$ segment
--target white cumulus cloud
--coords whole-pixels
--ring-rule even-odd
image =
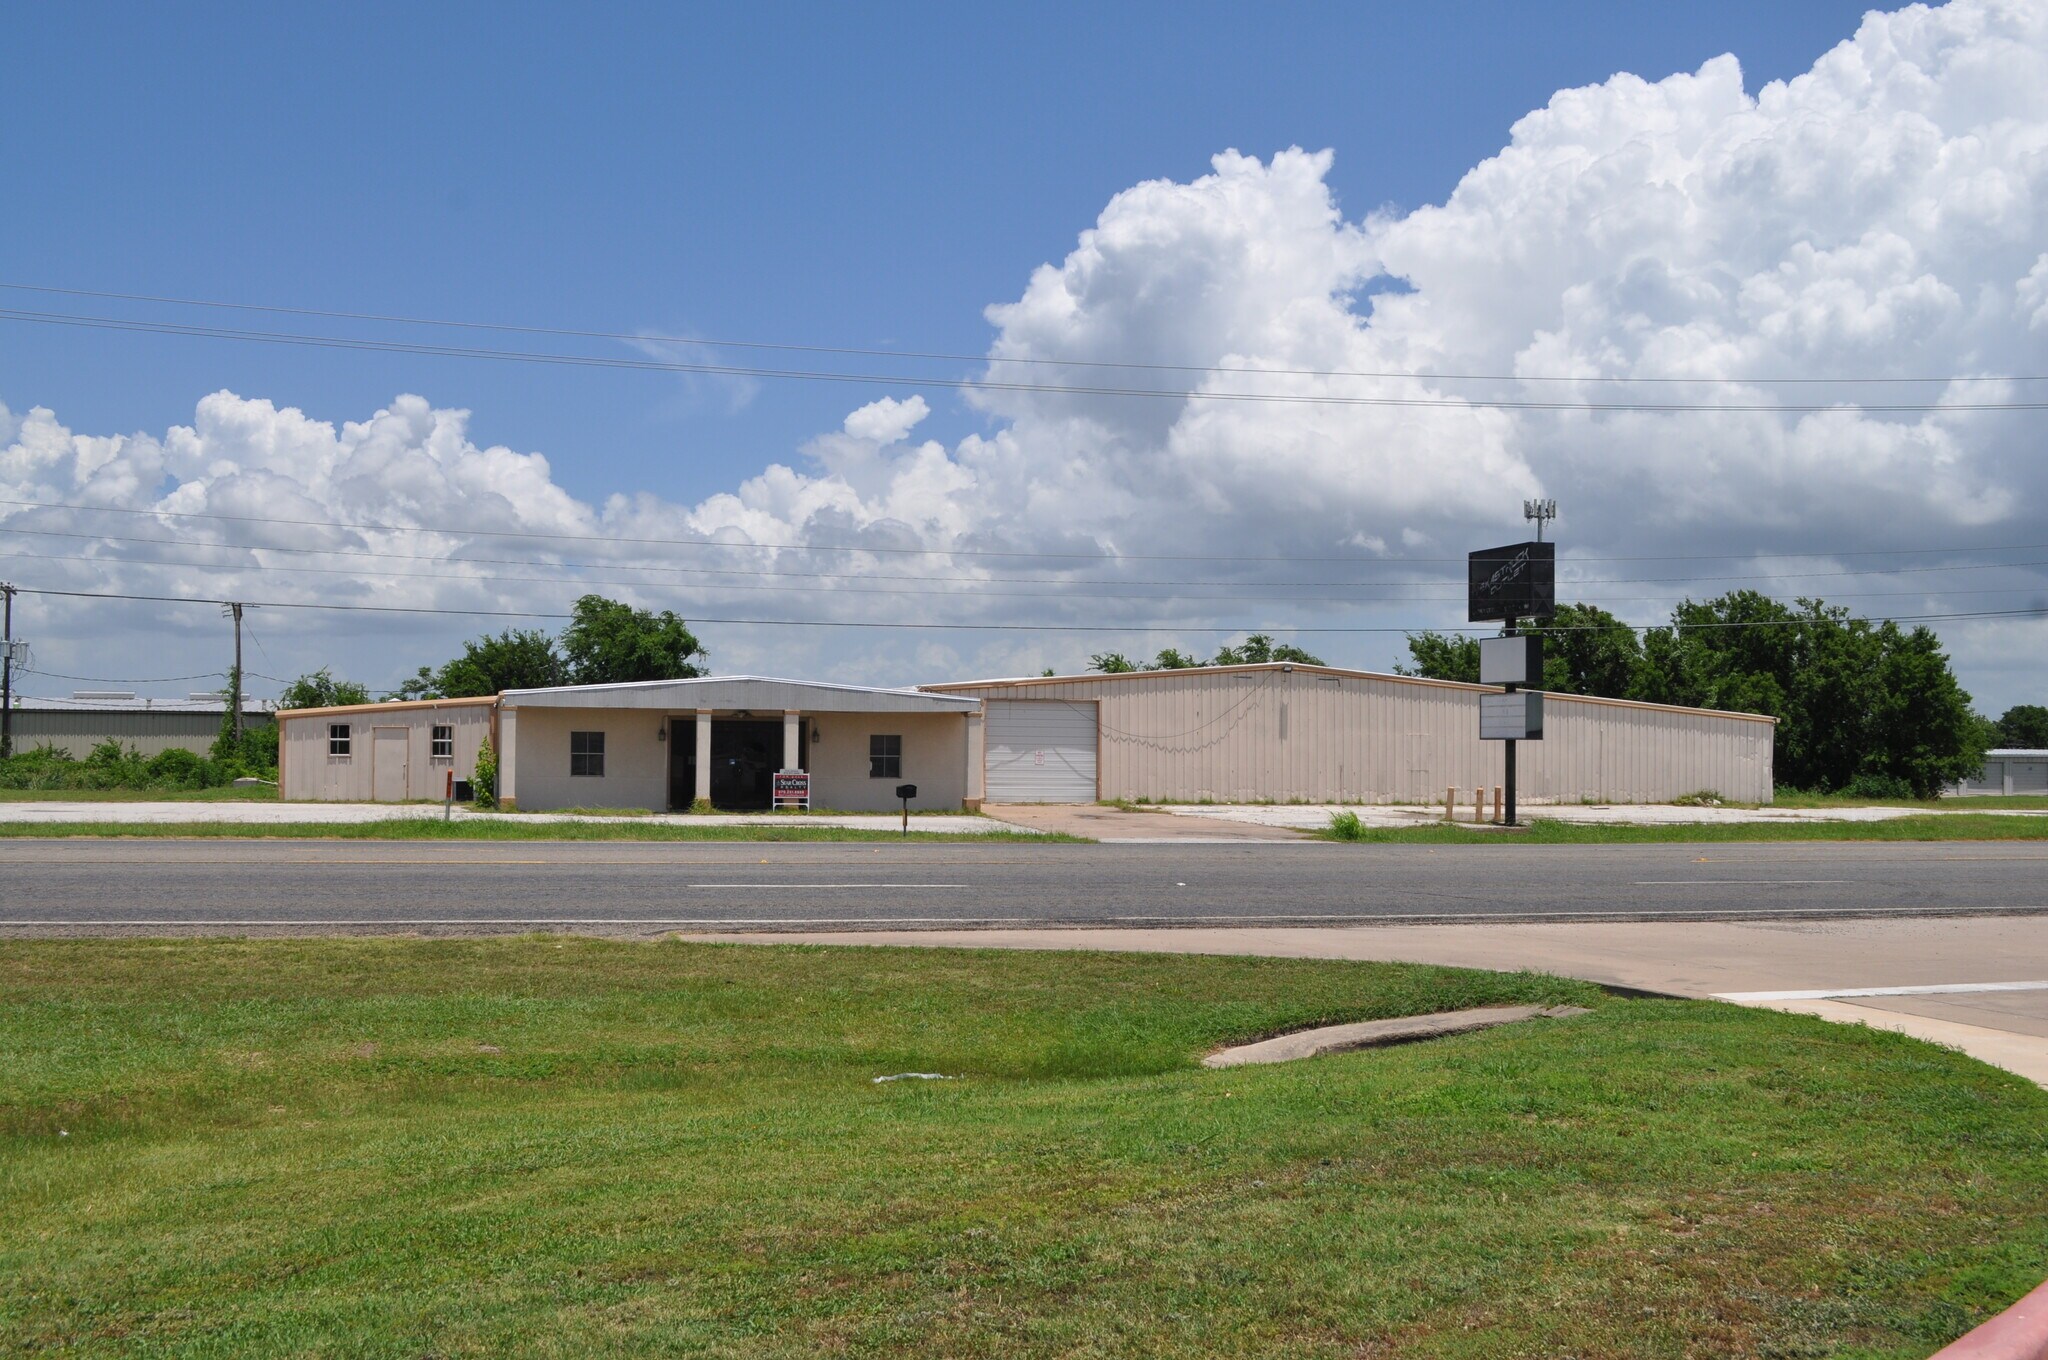
[[[1349,217],[1330,190],[1331,151],[1222,152],[1194,182],[1146,181],[1115,196],[1069,252],[986,312],[995,334],[971,409],[987,426],[950,444],[912,436],[932,410],[923,396],[880,398],[732,490],[687,507],[632,493],[588,505],[561,491],[544,456],[470,442],[465,416],[412,396],[340,427],[266,401],[217,392],[163,436],[78,436],[42,408],[0,417],[0,495],[164,510],[502,531],[503,539],[142,518],[139,534],[410,557],[313,557],[220,546],[202,571],[140,564],[169,550],[96,539],[9,539],[10,549],[94,556],[94,563],[38,561],[39,579],[159,584],[172,594],[243,590],[467,608],[563,601],[580,583],[706,616],[1185,626],[1186,636],[1132,634],[1125,649],[1214,644],[1206,624],[1380,625],[1459,622],[1456,556],[1518,533],[1522,497],[1555,495],[1573,593],[1641,621],[1736,582],[1900,615],[2020,607],[2048,595],[2038,569],[1841,576],[1891,550],[2024,542],[2048,507],[2040,412],[1991,408],[2040,396],[2038,384],[1977,379],[2048,372],[2048,7],[1993,0],[1873,14],[1805,74],[1750,91],[1733,55],[1655,81],[1629,74],[1555,95],[1437,205]],[[720,664],[900,680],[1073,662],[1116,638],[1012,634],[845,635],[726,628]],[[1948,634],[1991,692],[2021,685],[2048,628],[2003,623],[1958,625]],[[105,516],[0,506],[0,529],[109,530]],[[1332,659],[1385,665],[1398,638],[1304,637]],[[730,548],[681,550],[636,541],[710,538]],[[831,544],[824,554],[744,545]]]

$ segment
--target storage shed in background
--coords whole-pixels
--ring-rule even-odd
[[[1437,802],[1451,786],[1467,791],[1502,780],[1503,743],[1478,738],[1479,697],[1501,691],[1492,687],[1288,663],[927,685],[932,692],[981,698],[985,704],[986,796],[990,803],[1127,798],[1172,801]],[[1560,694],[1545,694],[1545,739],[1519,744],[1518,783],[1525,801],[1657,802],[1700,791],[1759,804],[1772,799],[1774,718]]]
[[[1987,751],[1984,766],[1975,776],[1958,784],[1950,792],[1957,795],[2048,795],[2048,750],[2038,749],[2000,748]]]

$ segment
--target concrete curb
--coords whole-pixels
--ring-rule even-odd
[[[1937,1352],[1929,1360],[2048,1360],[2048,1283],[2043,1283],[2006,1310]]]
[[[1204,1067],[1219,1068],[1290,1061],[1322,1055],[1437,1038],[1537,1018],[1558,1018],[1589,1013],[1586,1008],[1569,1006],[1545,1007],[1528,1005],[1484,1008],[1324,1027],[1290,1034],[1213,1053],[1203,1059]]]

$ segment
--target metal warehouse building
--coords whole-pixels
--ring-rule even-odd
[[[986,796],[990,802],[1073,802],[1112,798],[1194,801],[1434,802],[1452,785],[1466,791],[1502,780],[1503,743],[1478,739],[1478,701],[1491,687],[1286,663],[934,685],[934,692],[980,697],[984,704]],[[1544,740],[1520,744],[1518,780],[1525,801],[1655,802],[1706,789],[1739,801],[1768,802],[1773,795],[1773,718],[1568,695],[1546,694]]]
[[[209,753],[221,730],[228,704],[219,693],[192,693],[184,700],[144,698],[127,691],[76,691],[67,699],[16,696],[11,712],[11,736],[16,753],[50,746],[82,760],[100,742],[112,740],[149,758],[169,749],[185,749],[201,755]],[[247,728],[271,722],[269,710],[244,707],[243,720]]]
[[[1478,739],[1478,701],[1494,688],[1288,663],[1121,674],[994,680],[891,689],[742,676],[513,691],[489,698],[282,712],[280,787],[285,799],[438,799],[450,775],[467,781],[487,732],[500,756],[500,801],[529,810],[584,806],[684,809],[700,798],[724,808],[767,808],[776,770],[809,771],[813,807],[860,811],[891,809],[898,783],[916,784],[919,808],[979,807],[985,802],[1088,802],[1109,798],[1197,801],[1437,802],[1449,786],[1467,791],[1502,780],[1502,744]],[[1652,802],[1707,789],[1736,801],[1770,801],[1774,720],[1767,717],[1554,694],[1545,696],[1545,739],[1521,744],[1519,782],[1526,801]]]

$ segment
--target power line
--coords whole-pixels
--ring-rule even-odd
[[[572,534],[531,530],[502,530],[319,520],[1,498],[0,505],[25,508],[374,532],[669,547],[701,547],[740,550],[866,553],[940,557],[963,556],[1044,560],[1329,563],[1369,566],[1387,564],[1465,564],[1468,557],[1371,557],[1323,555],[1134,554],[1111,552],[1043,552],[989,548],[914,548],[852,544],[733,542],[704,538],[657,538],[604,534]],[[2048,548],[2048,543],[1815,551],[1774,555],[1792,558],[1834,558],[1931,555],[1973,552],[2030,551]],[[1668,562],[1729,560],[1734,553],[1575,557],[1572,562]]]
[[[449,565],[524,566],[574,570],[615,570],[697,576],[732,576],[806,580],[898,581],[982,586],[989,583],[1219,587],[1248,584],[1277,588],[1366,588],[1457,580],[1453,575],[1440,575],[1412,581],[1264,581],[1253,579],[1082,578],[1062,576],[987,576],[795,571],[767,568],[709,568],[621,561],[577,561],[530,558],[463,557],[364,549],[307,548],[279,545],[218,542],[202,539],[127,536],[89,531],[24,528],[0,520],[0,534],[166,546],[208,550],[419,561]],[[1820,572],[1769,572],[1661,577],[1579,578],[1562,584],[1589,585],[1792,580],[2048,567],[2046,560],[1879,567]],[[69,555],[21,553],[21,557],[98,562],[149,561]],[[1953,551],[2048,550],[2048,543]],[[228,570],[314,570],[262,564],[249,567],[227,566]],[[614,581],[610,584],[662,586],[664,582]],[[1638,559],[1578,558],[1575,563]],[[216,563],[161,563],[210,568]],[[442,579],[487,579],[459,575]],[[1795,559],[1823,554],[1789,554]],[[726,588],[712,583],[707,589]]]
[[[24,667],[24,671],[50,678],[56,678],[89,683],[118,684],[147,684],[170,683],[226,677],[224,672],[212,672],[181,676],[140,678],[87,676],[62,673]]]
[[[1036,632],[1129,634],[1140,633],[1186,634],[1192,633],[1304,635],[1407,634],[1422,632],[1491,634],[1498,629],[1486,627],[1411,625],[1404,626],[1186,625],[1082,625],[1007,623],[912,622],[847,619],[783,619],[698,617],[694,625],[855,628],[885,630]],[[575,617],[561,612],[456,609],[416,606],[365,605],[324,602],[242,601],[245,607],[476,617],[504,617],[559,620]],[[19,593],[39,596],[219,606],[230,603],[226,599],[18,587]],[[1905,623],[1986,618],[2048,617],[2048,605],[2036,608],[1893,616],[1881,622]],[[1685,624],[1685,628],[1727,628],[1804,626],[1806,619]],[[1672,626],[1619,624],[1639,633]],[[1550,632],[1597,631],[1593,627],[1547,627]]]
[[[136,557],[110,557],[81,554],[15,552],[0,555],[0,560],[61,561],[106,566],[180,568],[218,572],[308,574],[401,581],[439,581],[483,585],[526,584],[623,587],[674,592],[684,588],[675,583],[602,577],[376,570],[372,568],[252,564],[245,566]],[[1102,584],[1169,588],[1170,594],[1147,594],[1095,590],[1095,598],[1148,602],[1272,601],[1282,603],[1454,602],[1467,598],[1463,593],[1415,594],[1405,588],[1442,583],[1438,581],[1361,583],[1344,594],[1283,594],[1271,588],[1273,583],[1243,582],[1248,587],[1228,594],[1187,594],[1178,588],[1181,583],[1150,581],[1110,582]],[[983,583],[961,578],[928,578],[934,589],[912,589],[901,586],[838,585],[830,588],[833,595],[872,595],[933,598],[969,598],[958,585]],[[1841,592],[1839,598],[1931,598],[1964,595],[2037,593],[2037,585],[1948,590]],[[1571,588],[1615,584],[1693,584],[1731,581],[1804,579],[1796,574],[1782,577],[1759,576],[1595,579],[1559,583]],[[819,588],[809,585],[765,585],[725,582],[686,587],[699,595],[723,592],[811,594]],[[972,590],[972,597],[1011,599],[1072,599],[1072,582],[1041,581],[1049,590]],[[1909,568],[1898,572],[1811,573],[1815,576],[1862,576],[2048,565],[2044,562]],[[1663,600],[1676,591],[1653,595],[1600,597],[1610,604]],[[1286,583],[1302,590],[1336,590],[1348,583]],[[448,559],[447,565],[461,565],[461,559]]]
[[[1749,413],[1795,415],[1846,409],[1882,414],[2048,410],[2048,400],[2008,402],[1758,403],[1594,402],[1488,398],[1378,396],[1125,387],[1024,382],[781,368],[498,349],[242,329],[0,308],[0,319],[35,324],[303,347],[635,371],[851,384],[1184,401],[1376,408],[1475,409],[1601,413],[1670,414]]]
[[[1268,368],[1246,365],[1190,365],[1127,361],[953,353],[695,337],[443,319],[46,286],[0,281],[0,289],[75,297],[387,324],[620,341],[633,344],[668,344],[895,359],[1184,373],[1211,373],[1390,380],[1712,385],[1846,385],[2048,381],[2048,375],[1935,375],[1816,377],[1772,377],[1589,375],[1534,375],[1518,373],[1464,373],[1425,371]]]

